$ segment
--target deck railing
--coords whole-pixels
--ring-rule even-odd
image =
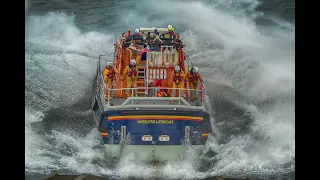
[[[204,85],[202,89],[173,88],[161,87],[147,87],[125,88],[109,88],[105,82],[101,74],[99,79],[98,77],[97,88],[98,88],[97,92],[99,97],[106,108],[132,107],[142,108],[149,107],[156,107],[163,108],[164,106],[169,107],[167,106],[174,107],[179,108],[179,107],[199,109],[204,109],[205,91]],[[177,91],[174,93],[178,93],[178,97],[164,97],[166,96],[158,97],[157,95],[161,88],[168,96],[170,91]],[[126,94],[128,89],[130,96],[124,97],[117,97],[117,94]],[[191,101],[191,93],[194,93],[195,101]],[[135,94],[135,90],[140,96],[136,97]]]

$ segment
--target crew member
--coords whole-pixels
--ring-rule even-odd
[[[103,74],[105,82],[108,86],[109,89],[112,89],[113,87],[113,83],[115,76],[115,74],[119,74],[118,70],[115,67],[114,69],[113,62],[108,62],[106,68],[104,70]],[[107,95],[108,97],[108,94]]]
[[[187,81],[188,79],[189,84],[189,88],[192,89],[190,93],[191,102],[192,101],[194,101],[197,97],[196,98],[197,94],[196,91],[198,87],[198,82],[199,80],[202,84],[203,82],[203,80],[201,76],[198,71],[198,68],[196,67],[192,68],[191,69],[187,74],[186,77]]]
[[[168,25],[168,28],[169,34],[174,35],[175,35],[174,31],[174,27],[173,29],[172,25]]]
[[[135,31],[133,35],[134,36],[140,36],[140,34],[139,29],[135,29]]]
[[[185,74],[178,65],[176,65],[174,71],[171,75],[170,77],[173,84],[172,88],[184,88]],[[173,97],[177,97],[180,96],[176,93],[178,89],[173,89],[171,95]],[[181,89],[179,89],[179,93],[181,96],[182,92]]]
[[[127,37],[126,42],[133,40],[136,41],[142,41],[143,39],[143,37],[140,33],[139,29],[135,29],[134,33],[131,35]]]
[[[131,63],[124,69],[123,74],[125,78],[127,86],[127,88],[136,88],[137,86],[137,82],[138,70],[136,66],[136,61],[137,60],[133,59],[129,62]],[[126,92],[126,93],[128,97],[130,93],[130,89],[127,89]],[[137,90],[135,89],[133,89],[134,95],[137,96]]]
[[[168,25],[168,31],[169,32],[165,33],[170,35],[170,39],[177,39],[176,38],[176,36],[174,32],[174,27],[173,29],[172,25]],[[172,40],[171,43],[176,43],[174,42],[176,41]]]

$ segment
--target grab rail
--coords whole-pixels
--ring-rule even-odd
[[[201,89],[203,90],[197,89],[180,88],[154,87],[147,87],[125,88],[111,88],[107,86],[102,75],[100,75],[100,77],[97,83],[98,83],[99,90],[98,92],[101,99],[106,108],[111,108],[134,107],[150,107],[150,103],[149,105],[144,105],[140,103],[143,101],[175,101],[179,103],[170,105],[170,107],[182,107],[189,108],[202,109],[204,108],[205,92],[205,88]],[[131,92],[131,97],[129,97],[123,102],[119,105],[115,105],[111,106],[110,103],[111,96],[111,92],[122,91],[124,90],[130,90]],[[181,92],[182,91],[195,92],[199,94],[195,96],[201,96],[199,97],[198,97],[200,101],[200,107],[198,106],[193,106],[183,97],[181,97],[181,95],[185,96],[185,93]],[[169,90],[173,91],[174,90],[178,90],[179,96],[180,97],[157,97],[157,93],[161,90]],[[148,93],[145,93],[145,96],[141,97],[134,97],[133,89],[134,90],[143,90]],[[160,105],[152,104],[152,107],[156,107],[163,108],[164,105]],[[135,101],[139,101],[140,105],[133,105]],[[131,105],[127,104],[131,101]],[[123,98],[118,98],[121,99],[125,99]]]

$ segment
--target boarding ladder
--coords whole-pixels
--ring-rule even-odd
[[[138,67],[137,85],[137,87],[147,87],[146,78],[146,64],[140,64]],[[145,90],[143,89],[138,89],[138,96],[145,96],[146,92],[146,88]]]

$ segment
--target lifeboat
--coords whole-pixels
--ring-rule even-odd
[[[103,77],[103,70],[107,63],[103,61],[100,57],[97,66],[97,73],[94,80],[93,90],[92,107],[93,116],[97,127],[102,137],[107,157],[114,161],[118,160],[124,155],[130,153],[134,153],[136,157],[143,161],[160,163],[179,159],[185,152],[188,147],[192,147],[199,155],[205,149],[206,142],[212,131],[209,115],[205,108],[204,101],[206,88],[203,85],[195,90],[189,89],[187,83],[184,83],[185,86],[179,90],[175,97],[170,96],[173,90],[170,80],[170,76],[173,72],[176,65],[180,67],[182,71],[186,74],[188,70],[188,61],[185,57],[185,46],[181,40],[178,33],[173,35],[169,33],[167,28],[145,27],[139,27],[140,35],[134,37],[129,30],[121,34],[120,37],[114,45],[114,58],[109,60],[114,62],[114,67],[120,72],[116,76],[111,87],[106,84]],[[132,59],[136,60],[139,73],[137,77],[137,87],[133,88],[127,88],[123,73],[126,66],[128,66]],[[195,91],[198,95],[197,101],[191,101],[189,96],[191,91]],[[137,94],[131,93],[137,90]],[[126,90],[130,90],[128,95]]]

